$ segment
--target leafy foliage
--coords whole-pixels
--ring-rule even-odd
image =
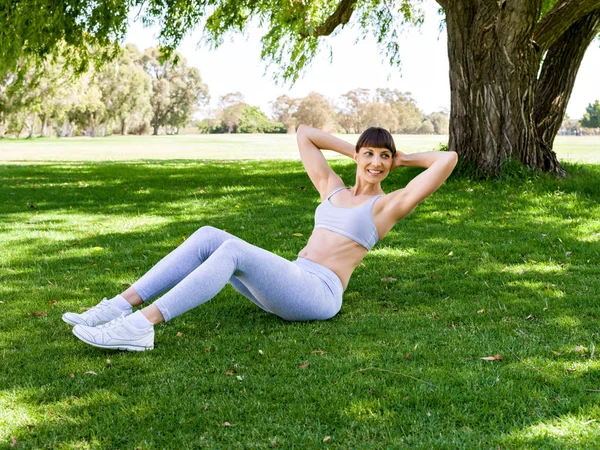
[[[193,113],[208,100],[208,89],[202,82],[198,69],[187,67],[185,60],[176,54],[169,61],[159,62],[159,49],[149,48],[143,56],[135,46],[129,45],[122,49],[117,57],[98,68],[91,66],[80,77],[65,73],[65,59],[57,56],[47,58],[37,66],[30,66],[22,72],[8,72],[0,82],[0,128],[0,136],[5,132],[19,136],[25,128],[31,138],[37,125],[41,127],[40,135],[46,136],[48,127],[54,124],[56,136],[66,136],[84,133],[95,137],[103,127],[105,135],[113,125],[122,134],[127,134],[129,129],[139,132],[145,131],[151,115],[153,124],[171,133],[175,133],[189,122]]]
[[[336,10],[338,3],[324,0],[300,1],[274,0],[216,0],[210,1],[172,0],[168,1],[116,0],[97,2],[90,0],[78,2],[63,0],[58,3],[52,0],[2,0],[0,11],[0,23],[7,24],[0,29],[0,76],[7,71],[16,69],[18,61],[32,57],[42,58],[58,49],[63,41],[65,45],[58,53],[80,73],[85,72],[93,55],[101,62],[118,55],[118,42],[125,36],[128,14],[133,7],[145,23],[158,23],[162,29],[159,37],[165,59],[170,57],[187,32],[199,26],[204,28],[203,40],[210,45],[217,47],[229,33],[245,31],[252,20],[259,23],[267,30],[262,39],[263,47],[262,56],[267,62],[276,64],[281,70],[277,73],[287,80],[295,80],[324,44],[318,34],[324,32],[321,27]],[[394,7],[376,0],[360,2],[349,1],[348,12],[353,12],[350,26],[357,26],[363,36],[373,32],[386,56],[395,64],[399,61],[396,30],[404,23],[419,24],[424,19],[418,5],[421,0],[412,1],[404,0]],[[96,53],[90,49],[102,49]]]
[[[600,128],[600,103],[597,99],[593,104],[589,104],[587,108],[581,123],[582,126],[588,128]]]
[[[86,73],[93,55],[97,61],[104,61],[116,57],[120,51],[118,43],[126,35],[127,17],[132,3],[128,0],[93,1],[51,0],[1,0],[0,8],[0,76],[33,63],[41,64],[49,54],[61,57],[79,74]]]

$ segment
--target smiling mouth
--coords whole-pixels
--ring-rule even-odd
[[[382,173],[384,171],[379,170],[375,170],[369,169],[367,171],[368,173],[378,175]]]

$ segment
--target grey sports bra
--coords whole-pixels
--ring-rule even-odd
[[[323,228],[338,233],[356,242],[369,250],[376,244],[379,239],[378,233],[373,220],[372,213],[373,203],[384,194],[374,196],[369,200],[360,206],[349,208],[335,206],[330,202],[330,198],[338,192],[347,188],[343,187],[338,187],[332,191],[322,203],[316,208],[315,215],[315,228]]]

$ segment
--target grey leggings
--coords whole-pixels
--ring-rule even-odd
[[[323,320],[333,317],[341,308],[343,288],[340,280],[333,271],[309,260],[301,258],[292,262],[248,243],[222,230],[207,226],[199,229],[180,246],[161,260],[148,272],[132,285],[144,302],[168,290],[169,291],[154,303],[167,321],[213,298],[229,282],[238,291],[265,311],[273,313],[286,320],[294,321]]]

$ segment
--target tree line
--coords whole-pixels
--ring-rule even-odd
[[[442,111],[426,115],[420,111],[410,94],[390,89],[377,89],[373,92],[368,89],[354,89],[342,95],[338,99],[330,100],[320,93],[312,92],[302,98],[294,98],[284,95],[271,102],[272,116],[271,120],[259,107],[248,105],[240,92],[230,93],[220,97],[219,106],[210,116],[199,123],[200,132],[209,133],[277,133],[294,132],[298,125],[302,123],[330,132],[345,133],[360,133],[369,127],[376,126],[385,128],[396,134],[448,134],[448,114]]]
[[[188,66],[184,57],[175,52],[168,58],[160,58],[160,48],[148,48],[143,54],[131,43],[120,49],[119,56],[101,65],[91,65],[80,75],[66,72],[64,59],[59,52],[26,70],[9,71],[0,80],[0,136],[59,136],[123,134],[175,134],[189,125],[198,109],[209,104],[208,86],[202,82],[198,69]],[[247,104],[242,93],[236,91],[219,97],[218,108],[209,111],[209,117],[192,123],[202,133],[292,133],[301,122],[330,132],[345,133],[360,133],[370,126],[380,126],[396,134],[448,134],[449,125],[448,112],[440,111],[427,115],[420,111],[410,93],[392,89],[368,89],[356,88],[333,100],[315,91],[300,99],[283,95],[271,102],[272,113],[270,118],[258,107]],[[560,134],[596,134],[600,124],[600,106],[597,101],[589,105],[582,121],[575,121],[565,117]]]
[[[175,134],[190,122],[196,110],[208,102],[208,88],[202,81],[198,69],[188,66],[184,57],[176,53],[166,60],[161,60],[158,48],[148,48],[143,54],[132,44],[120,49],[118,57],[101,65],[90,64],[80,75],[66,72],[64,57],[57,53],[47,57],[40,63],[25,70],[8,71],[0,80],[0,137],[6,135],[35,137],[55,135],[60,137],[80,135],[96,136],[114,133],[157,134],[162,130],[169,134]]]
[[[133,45],[126,45],[114,59],[101,65],[91,65],[80,75],[66,72],[64,59],[59,52],[44,59],[41,63],[26,70],[8,71],[0,81],[0,136],[101,136],[111,134],[177,134],[183,128],[189,125],[198,109],[207,105],[209,100],[208,86],[202,82],[198,69],[188,66],[184,57],[174,52],[167,60],[161,60],[159,48],[149,48],[142,53]],[[236,92],[220,96],[217,109],[211,111],[208,118],[195,123],[200,133],[292,133],[301,122],[330,132],[347,133],[359,133],[371,126],[380,126],[394,133],[419,134],[448,134],[448,114],[442,111],[424,116],[409,93],[390,89],[354,89],[333,100],[313,91],[303,98],[292,98],[284,95],[271,102],[272,118],[259,108],[245,103],[243,94]]]

